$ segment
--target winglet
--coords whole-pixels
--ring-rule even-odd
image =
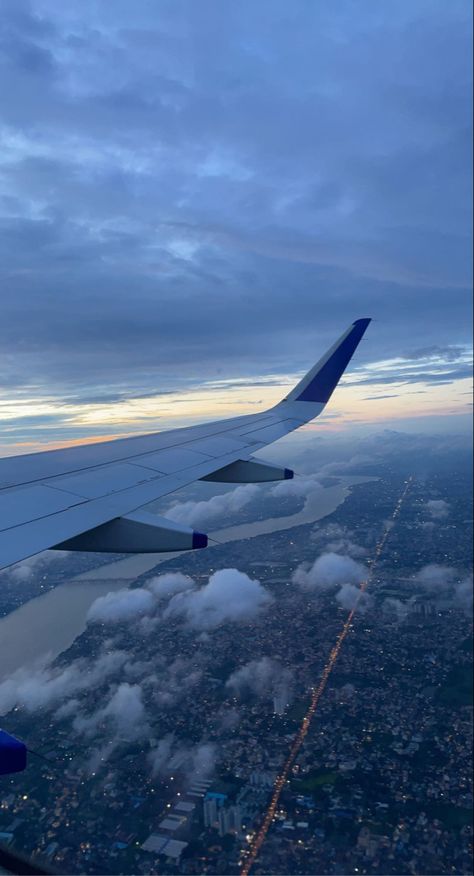
[[[288,395],[285,401],[302,401],[325,404],[329,399],[351,359],[371,320],[370,318],[362,318],[355,321]]]

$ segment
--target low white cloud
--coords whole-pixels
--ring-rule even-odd
[[[160,709],[172,707],[187,694],[189,690],[199,684],[202,678],[204,665],[198,666],[193,659],[183,656],[179,656],[169,663],[158,668],[148,681],[153,689],[153,700]]]
[[[388,597],[382,601],[382,610],[387,619],[394,620],[399,623],[405,620],[411,610],[414,601],[411,599],[404,601],[394,597]]]
[[[293,582],[302,589],[308,591],[322,591],[332,589],[347,583],[354,584],[360,584],[367,576],[367,570],[359,563],[347,556],[329,552],[319,556],[312,565],[302,564],[294,572],[292,578]]]
[[[210,578],[208,584],[199,589],[178,593],[172,598],[163,614],[164,619],[171,617],[183,617],[190,626],[200,629],[208,629],[229,621],[244,621],[257,616],[272,601],[272,597],[262,586],[258,580],[252,579],[236,569],[224,569],[214,573]]]
[[[444,519],[448,516],[450,511],[450,507],[449,503],[444,500],[440,499],[441,500],[428,500],[425,504],[426,509],[433,520],[440,520]]]
[[[211,777],[214,771],[217,757],[217,746],[213,743],[205,742],[198,745],[192,752],[192,765],[189,774],[189,780],[194,781],[203,781]]]
[[[437,564],[428,564],[421,569],[414,578],[415,584],[421,585],[427,593],[444,602],[449,601],[454,605],[470,613],[473,602],[473,580],[472,573],[467,575],[459,572],[456,568]]]
[[[473,575],[471,574],[462,579],[455,587],[455,594],[456,600],[468,613],[472,613],[473,601]]]
[[[340,474],[346,474],[353,471],[362,465],[373,464],[373,457],[366,454],[359,454],[351,457],[351,459],[346,461],[336,461],[325,464],[318,472],[319,477],[326,476],[336,476]]]
[[[353,531],[336,523],[331,523],[320,528],[316,526],[311,534],[311,541],[320,544],[324,544],[325,552],[348,555],[353,558],[366,556],[367,550],[352,540]]]
[[[95,744],[102,742],[99,746],[94,748],[85,765],[86,772],[95,772],[104,764],[115,750],[124,742],[128,742],[147,737],[151,731],[147,721],[141,687],[137,685],[132,685],[127,682],[121,682],[113,690],[109,699],[104,706],[90,714],[77,714],[72,724],[73,729],[80,735],[92,740]]]
[[[315,475],[309,476],[301,476],[279,482],[271,490],[271,495],[277,497],[301,497],[306,498],[311,494],[315,492],[322,492],[324,489]]]
[[[174,738],[174,734],[170,733],[158,741],[153,747],[148,756],[148,760],[150,764],[153,777],[166,773],[166,768],[170,759]]]
[[[20,582],[27,581],[34,576],[36,577],[47,570],[50,566],[67,556],[69,552],[48,550],[32,556],[16,564],[5,569],[0,572],[0,577],[6,577],[15,582]]]
[[[231,674],[226,683],[226,687],[235,694],[242,696],[250,693],[267,698],[277,695],[284,695],[286,702],[289,702],[291,698],[292,674],[289,670],[274,659],[265,656],[259,659],[253,660],[245,664]]]
[[[276,484],[271,491],[271,495],[275,497],[287,497],[304,498],[303,510],[308,513],[319,512],[321,499],[327,489],[320,484],[319,475],[312,475],[302,476]]]
[[[220,524],[225,525],[227,515],[239,512],[258,496],[260,489],[257,485],[247,483],[225,493],[214,496],[210,499],[197,502],[189,501],[172,505],[166,512],[166,516],[175,521],[194,528],[202,526],[208,522],[220,517]]]
[[[351,610],[356,607],[359,612],[365,612],[372,604],[372,598],[368,593],[361,591],[360,587],[354,584],[347,582],[345,582],[336,593],[335,597],[337,602],[344,608],[348,610]]]
[[[77,715],[73,722],[73,728],[79,733],[88,737],[94,736],[104,724],[108,727],[109,731],[129,740],[139,738],[149,732],[145,714],[142,691],[139,685],[121,682],[105,705],[89,716]]]
[[[108,678],[119,671],[127,660],[127,654],[121,650],[103,654],[95,661],[78,660],[64,668],[54,667],[31,669],[20,669],[0,684],[0,714],[5,714],[15,707],[20,707],[32,713],[40,709],[54,707],[59,703],[65,704],[67,699],[83,691],[96,687]]]
[[[186,774],[188,783],[194,781],[203,781],[210,777],[214,772],[217,755],[217,746],[207,741],[200,742],[192,748],[186,743],[176,739],[175,734],[170,733],[161,739],[152,743],[152,749],[148,756],[153,776],[162,775],[169,775],[177,771]]]
[[[96,599],[91,605],[87,614],[88,622],[114,623],[141,617],[149,613],[153,609],[155,602],[153,595],[148,589],[137,588],[135,589],[123,589],[116,591],[112,591],[107,594]]]
[[[146,587],[158,598],[169,598],[176,593],[195,588],[196,585],[192,578],[181,573],[169,573],[153,578],[146,583]]]
[[[419,584],[428,591],[439,593],[447,591],[451,589],[457,571],[453,567],[436,564],[428,564],[421,569],[415,577],[415,582]]]
[[[98,598],[90,607],[87,617],[88,622],[117,623],[134,619],[139,622],[141,632],[145,635],[154,632],[159,624],[173,618],[182,618],[187,625],[203,631],[229,621],[242,621],[254,617],[272,601],[272,597],[260,582],[235,569],[222,569],[212,575],[207,584],[200,588],[192,578],[178,573],[170,573],[152,578],[144,588],[126,589],[111,592]]]
[[[80,708],[80,701],[74,698],[67,701],[56,710],[55,714],[55,718],[59,720],[66,719],[75,716],[78,712]]]

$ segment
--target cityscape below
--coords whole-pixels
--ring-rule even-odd
[[[0,683],[0,707],[4,729],[27,741],[31,753],[25,773],[3,778],[0,787],[0,843],[54,872],[209,874],[286,873],[436,874],[470,872],[472,832],[471,739],[472,681],[472,585],[469,454],[461,441],[387,433],[372,440],[371,449],[313,471],[306,455],[303,474],[286,483],[200,494],[198,488],[173,503],[170,515],[227,523],[210,550],[157,559],[130,582],[131,558],[63,554],[52,560],[47,556],[2,574],[1,609],[4,635],[41,587],[49,608],[65,588],[92,589],[82,630],[67,648],[41,662],[14,667]]]

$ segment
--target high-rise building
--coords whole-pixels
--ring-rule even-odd
[[[250,775],[249,780],[250,784],[257,787],[270,788],[273,786],[276,778],[276,772],[264,771],[253,771]]]
[[[240,834],[242,831],[242,814],[240,806],[234,805],[231,806],[220,808],[218,815],[219,821],[219,831],[220,837],[230,833],[235,834]]]
[[[224,805],[227,795],[213,792],[207,792],[203,802],[203,809],[204,825],[207,827],[219,827],[219,812]]]

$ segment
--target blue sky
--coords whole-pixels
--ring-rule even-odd
[[[352,369],[322,424],[325,429],[346,429],[355,424],[451,419],[455,430],[469,411],[471,330],[471,4],[465,0],[374,3],[261,0],[115,1],[3,0],[0,51],[0,197],[2,297],[0,328],[0,453],[22,452],[76,439],[125,434],[259,409],[274,402],[355,317],[375,317]]]

